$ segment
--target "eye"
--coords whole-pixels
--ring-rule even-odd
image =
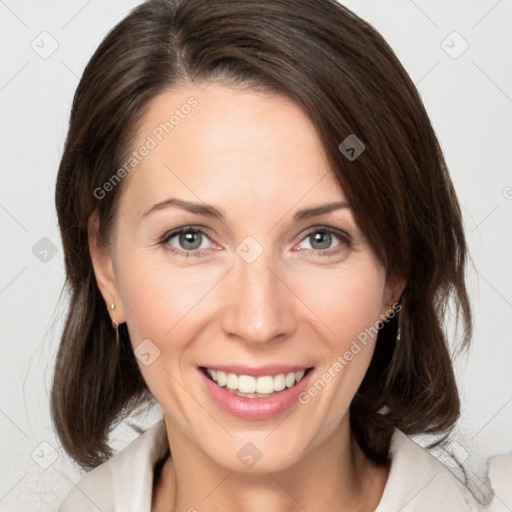
[[[191,253],[191,255],[201,255],[203,250],[211,248],[214,244],[209,238],[204,231],[198,228],[190,227],[182,227],[164,236],[161,243],[174,252],[183,253]],[[185,254],[185,256],[189,256],[189,254]]]
[[[345,233],[332,230],[334,229],[322,228],[316,228],[305,235],[298,247],[300,249],[311,250],[315,252],[321,252],[329,254],[337,251],[345,246],[350,246],[350,236]]]

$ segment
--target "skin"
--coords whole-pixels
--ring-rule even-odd
[[[155,128],[192,95],[199,103],[138,165],[126,179],[110,247],[105,249],[95,243],[95,218],[91,222],[91,254],[97,281],[113,319],[119,323],[126,321],[134,348],[148,338],[161,353],[148,367],[138,362],[144,378],[163,410],[171,453],[155,482],[153,510],[247,511],[344,510],[372,510],[379,504],[389,469],[372,465],[351,435],[348,408],[372,358],[374,338],[306,406],[296,402],[287,412],[267,420],[251,421],[229,416],[210,399],[197,376],[197,366],[236,363],[251,366],[279,363],[315,366],[313,382],[328,370],[359,334],[389,314],[405,283],[390,280],[360,231],[348,207],[303,220],[293,219],[298,210],[347,200],[330,168],[313,125],[297,104],[285,97],[213,83],[206,87],[190,83],[163,93],[150,104],[134,141],[134,148],[140,147]],[[224,214],[223,220],[189,212],[175,205],[142,216],[149,208],[170,198],[212,205]],[[186,225],[205,227],[200,256],[192,253],[176,236],[159,244],[165,234]],[[264,251],[253,263],[247,263],[235,250],[248,235],[254,238]],[[249,470],[235,455],[249,441],[261,451],[263,457]],[[334,231],[326,246],[319,246],[309,231],[322,232],[327,227]],[[335,232],[346,232],[352,241],[348,244]]]

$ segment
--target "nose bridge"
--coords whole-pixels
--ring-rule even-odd
[[[231,290],[232,295],[226,303],[222,319],[223,328],[227,334],[235,335],[253,344],[261,344],[271,340],[281,335],[289,334],[294,328],[293,306],[290,302],[292,297],[284,290],[273,264],[271,251],[261,251],[257,257],[245,258],[242,250],[240,254],[240,248],[247,249],[242,243],[238,248],[233,270],[231,274]],[[254,250],[250,245],[249,241],[249,251]]]

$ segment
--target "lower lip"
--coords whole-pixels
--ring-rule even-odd
[[[208,378],[206,374],[198,367],[198,371],[213,401],[223,410],[229,414],[243,419],[252,420],[263,420],[271,418],[280,414],[289,409],[294,403],[298,403],[298,396],[306,389],[312,373],[314,369],[310,369],[304,376],[300,382],[291,387],[279,392],[269,397],[257,398],[246,398],[235,395],[218,386],[215,382]]]

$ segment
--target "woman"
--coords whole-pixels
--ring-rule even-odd
[[[416,89],[388,45],[376,31],[345,8],[330,0],[233,1],[229,0],[150,0],[133,11],[108,34],[86,67],[74,99],[68,136],[56,185],[56,204],[63,243],[71,302],[56,365],[51,405],[56,429],[68,454],[90,472],[67,497],[60,510],[189,511],[243,510],[458,511],[478,509],[472,495],[440,462],[406,436],[416,434],[447,435],[459,415],[459,400],[443,325],[446,304],[452,299],[464,328],[464,345],[471,339],[471,313],[464,281],[466,250],[460,210],[439,145]],[[164,418],[114,458],[107,439],[111,428],[138,407],[152,401],[159,403]]]

